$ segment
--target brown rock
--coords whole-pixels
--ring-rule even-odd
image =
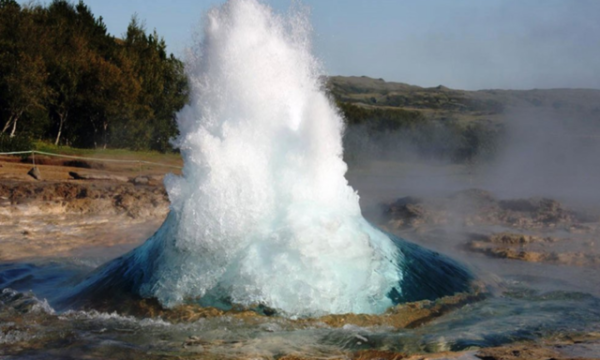
[[[39,180],[41,179],[41,174],[37,166],[34,166],[32,169],[31,168],[27,174],[34,178],[34,179]]]
[[[145,185],[149,184],[150,180],[147,176],[138,176],[132,179],[131,178],[131,182],[137,185]]]

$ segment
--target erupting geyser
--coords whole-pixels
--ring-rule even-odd
[[[380,313],[402,297],[404,277],[416,283],[414,274],[406,275],[405,255],[396,241],[372,226],[362,217],[356,193],[346,182],[341,142],[343,121],[323,90],[319,64],[310,53],[309,26],[303,13],[280,17],[256,0],[233,0],[208,12],[203,39],[187,67],[191,84],[191,103],[178,116],[180,135],[176,141],[184,160],[183,176],[168,176],[165,182],[171,202],[171,212],[162,227],[143,245],[125,256],[106,265],[80,285],[89,290],[119,286],[145,297],[155,297],[166,307],[189,300],[215,306],[264,304],[289,315],[310,316],[332,313]]]
[[[204,38],[192,63],[188,69],[191,82],[191,104],[177,117],[181,135],[176,141],[184,160],[183,177],[171,176],[165,181],[173,209],[163,229],[138,252],[145,253],[152,247],[158,248],[157,257],[145,260],[152,263],[152,270],[139,286],[140,295],[157,297],[165,306],[176,304],[187,298],[228,299],[232,302],[245,305],[262,303],[291,314],[306,314],[357,312],[366,313],[381,312],[392,304],[387,295],[401,279],[396,248],[387,236],[373,228],[362,218],[357,196],[344,177],[346,166],[341,158],[343,122],[322,89],[318,64],[310,52],[308,23],[301,13],[286,17],[277,16],[267,7],[253,0],[234,0],[210,11],[206,19]]]

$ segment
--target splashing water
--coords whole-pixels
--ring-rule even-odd
[[[171,203],[171,211],[161,229],[143,245],[126,256],[116,271],[114,264],[103,270],[120,272],[130,288],[144,297],[156,297],[163,305],[172,306],[191,299],[213,307],[234,304],[249,306],[260,304],[275,308],[289,315],[310,316],[328,313],[380,313],[393,304],[389,294],[400,294],[402,253],[387,235],[372,227],[361,215],[357,195],[345,180],[346,165],[341,158],[343,121],[323,90],[318,63],[311,54],[308,23],[302,13],[284,17],[273,13],[271,9],[255,0],[233,0],[208,12],[204,36],[188,69],[191,85],[191,103],[179,114],[178,123],[181,134],[176,141],[184,160],[183,176],[168,176],[165,181]]]
[[[387,295],[402,279],[397,265],[398,253],[388,237],[372,227],[362,218],[357,195],[347,184],[341,146],[342,120],[322,89],[318,64],[310,52],[308,23],[302,13],[286,17],[276,15],[266,6],[254,0],[234,0],[208,12],[203,40],[190,70],[192,101],[181,113],[178,119],[181,136],[176,140],[184,159],[183,177],[171,176],[165,181],[173,209],[162,232],[154,240],[161,249],[156,270],[140,290],[144,296],[155,296],[166,305],[173,305],[188,297],[230,298],[232,302],[246,305],[263,303],[291,314],[342,313],[347,312],[373,313],[382,311],[392,304]]]

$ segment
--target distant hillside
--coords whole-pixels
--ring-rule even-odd
[[[537,126],[550,123],[543,120],[561,121],[569,125],[566,135],[576,138],[600,138],[600,90],[586,89],[483,90],[477,91],[454,90],[443,86],[428,88],[364,77],[347,77],[335,76],[328,79],[327,86],[343,114],[348,126],[344,138],[347,159],[361,157],[367,152],[382,156],[400,157],[404,154],[416,154],[422,158],[467,162],[486,161],[493,158],[498,150],[507,147],[507,120],[542,120]]]
[[[500,120],[501,116],[512,108],[534,108],[564,113],[571,113],[580,117],[588,117],[600,118],[600,90],[590,89],[555,89],[513,90],[484,90],[474,91],[456,90],[441,86],[427,88],[401,83],[387,82],[382,79],[375,79],[367,77],[350,77],[334,76],[329,78],[328,87],[336,99],[341,102],[349,103],[368,108],[398,108],[419,111],[428,118],[441,120],[451,118],[458,120]]]

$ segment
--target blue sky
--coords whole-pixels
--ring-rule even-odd
[[[443,85],[463,89],[508,88],[519,89],[569,87],[600,88],[600,1],[591,0],[366,0],[303,0],[311,9],[311,19],[314,30],[314,51],[323,62],[329,75],[364,75],[423,86]],[[88,0],[84,1],[97,16],[102,16],[111,34],[118,36],[124,33],[132,15],[136,13],[150,31],[154,29],[166,40],[169,50],[179,56],[192,41],[192,34],[200,27],[203,12],[223,1],[206,0]],[[292,0],[262,0],[280,11],[286,11]]]

